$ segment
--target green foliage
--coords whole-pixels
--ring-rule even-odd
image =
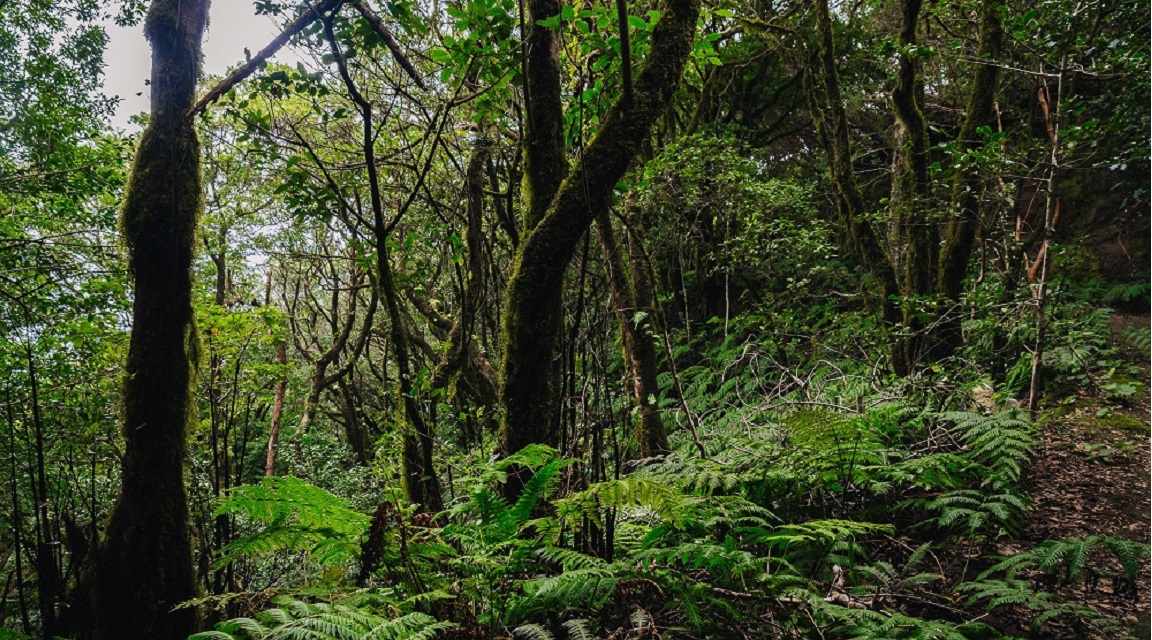
[[[1029,580],[1007,578],[1002,580],[980,580],[959,585],[957,591],[967,595],[970,603],[983,605],[987,610],[992,611],[1002,607],[1017,607],[1029,611],[1032,616],[1032,626],[1038,628],[1052,621],[1062,619],[1081,625],[1088,624],[1103,630],[1112,626],[1110,622],[1091,609],[1082,605],[1066,602],[1054,594],[1036,591]]]
[[[263,528],[252,534],[239,538],[223,549],[218,564],[222,565],[246,557],[257,557],[281,551],[303,551],[321,565],[341,565],[359,556],[360,539],[368,525],[369,517],[351,509],[345,501],[324,490],[290,476],[264,479],[260,484],[237,487],[225,498],[217,509],[217,515],[240,515]]]
[[[1014,485],[1020,480],[1023,465],[1030,459],[1035,443],[1032,425],[1025,412],[1020,410],[1012,410],[987,416],[974,413],[944,413],[939,417],[953,423],[958,431],[958,435],[967,449],[966,454],[974,461],[982,466],[987,486],[998,489]]]
[[[257,613],[253,618],[238,618],[218,624],[216,630],[192,635],[189,640],[296,640],[306,638],[314,640],[433,640],[443,631],[452,628],[452,624],[438,621],[423,613],[412,613],[396,618],[385,618],[368,609],[342,604],[311,603],[282,597],[272,600],[276,606]]]
[[[396,424],[396,350],[361,304],[376,281],[348,278],[374,266],[361,129],[317,23],[296,37],[301,65],[266,64],[198,119],[207,194],[197,236],[196,336],[202,349],[198,423],[191,424],[187,467],[203,599],[231,620],[198,638],[428,638],[459,623],[462,637],[532,638],[661,637],[997,638],[1007,619],[1030,615],[1115,637],[1105,621],[1057,596],[1107,583],[1125,596],[1147,575],[1148,546],[1102,535],[1048,542],[1011,557],[986,557],[993,542],[1008,547],[1028,508],[1022,483],[1039,437],[1021,411],[1006,411],[1029,385],[1037,314],[1021,254],[1035,259],[1049,152],[1034,83],[1062,84],[1060,169],[1052,187],[1066,199],[1051,255],[1043,390],[1106,413],[1137,404],[1148,390],[1130,354],[1148,354],[1150,332],[1131,327],[1116,340],[1109,305],[1135,313],[1149,303],[1139,222],[1147,220],[1148,52],[1143,21],[1149,2],[1039,0],[999,10],[1006,32],[996,119],[975,129],[980,145],[956,145],[976,42],[974,3],[930,3],[916,52],[933,129],[925,214],[935,225],[954,213],[938,205],[953,171],[971,170],[982,224],[966,287],[955,309],[964,341],[957,358],[928,363],[907,380],[890,377],[887,348],[895,333],[875,310],[882,302],[831,214],[837,194],[821,174],[827,158],[809,103],[812,7],[793,0],[764,7],[723,0],[704,8],[682,87],[609,199],[633,283],[648,276],[656,306],[626,312],[661,345],[658,405],[676,451],[637,468],[625,426],[631,380],[603,309],[612,303],[595,241],[579,255],[580,275],[557,286],[568,326],[558,370],[565,381],[562,451],[536,445],[489,463],[493,406],[486,366],[506,350],[497,331],[511,256],[524,242],[522,172],[534,101],[525,87],[519,6],[510,0],[471,0],[443,5],[442,16],[411,0],[368,1],[400,44],[394,52],[349,3],[329,17],[352,76],[377,110],[371,139],[380,167],[404,327],[413,340],[413,385],[427,385],[448,350],[445,334],[458,319],[469,351],[445,388],[416,402],[433,427],[434,464],[452,501],[442,515],[418,514],[394,500],[403,426]],[[123,450],[117,409],[132,297],[114,227],[132,140],[107,130],[112,101],[98,96],[106,21],[131,22],[145,2],[11,0],[0,7],[0,249],[0,401],[6,408],[3,523],[22,538],[23,574],[8,552],[3,624],[20,625],[17,596],[32,614],[27,636],[39,634],[39,570],[54,566],[71,587],[116,495]],[[893,132],[887,93],[893,81],[893,3],[864,2],[833,11],[836,52],[866,219],[895,263],[907,256],[906,231],[891,216]],[[652,47],[658,7],[562,4],[525,27],[554,29],[564,156],[575,162],[623,91],[622,27],[629,33],[634,68]],[[468,197],[460,154],[479,143],[489,149],[476,229],[463,229]],[[284,377],[277,473],[296,474],[261,481],[274,392]],[[1100,235],[1114,233],[1133,273],[1105,280],[1093,254]],[[363,349],[327,350],[350,315],[367,328]],[[977,580],[957,585],[945,555],[962,542]],[[467,301],[463,283],[481,281],[464,248],[478,234],[487,282]],[[260,0],[259,11],[288,19],[307,9],[303,2]],[[379,548],[362,577],[354,571],[372,529]],[[1078,194],[1089,171],[1114,201]],[[510,473],[531,477],[513,502],[504,497]],[[976,384],[992,384],[995,393],[970,414]],[[300,417],[314,379],[322,384],[305,425]],[[419,92],[396,56],[405,55],[425,85]],[[1128,447],[1086,446],[1098,462]],[[354,467],[347,453],[355,432],[364,451]]]
[[[978,622],[957,623],[944,620],[930,620],[888,611],[875,611],[865,608],[852,608],[816,601],[814,609],[821,619],[835,625],[834,631],[854,640],[994,640],[1006,638],[989,625]]]
[[[1008,579],[1013,579],[1023,572],[1036,571],[1057,575],[1064,584],[1070,584],[1084,578],[1089,571],[1098,575],[1100,571],[1090,563],[1094,548],[1106,547],[1120,564],[1125,578],[1134,584],[1145,565],[1150,553],[1149,545],[1106,536],[1088,536],[1083,538],[1070,538],[1060,541],[1046,541],[1026,552],[1004,558],[981,574],[980,579],[1002,573]]]
[[[963,452],[946,457],[934,457],[933,463],[947,461],[956,473],[954,479],[938,481],[937,487],[955,485],[955,481],[966,477],[973,486],[947,491],[931,499],[914,499],[906,504],[920,506],[937,513],[934,522],[944,529],[963,531],[969,535],[988,533],[999,535],[1013,531],[1028,505],[1018,488],[1023,468],[1029,460],[1035,444],[1032,425],[1023,411],[1013,410],[990,415],[972,413],[948,412],[940,415],[941,420],[953,423],[953,434],[963,445]]]

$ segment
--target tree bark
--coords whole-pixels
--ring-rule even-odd
[[[524,204],[523,231],[527,232],[534,228],[544,217],[569,169],[563,137],[564,119],[562,103],[558,37],[554,30],[541,25],[537,22],[560,14],[562,3],[558,0],[523,0],[526,9],[527,33],[524,43],[525,104],[527,130],[524,143],[522,196]]]
[[[927,213],[930,207],[929,160],[929,145],[927,125],[924,113],[924,88],[920,68],[917,33],[923,0],[905,0],[902,7],[902,24],[898,40],[900,53],[896,85],[892,93],[892,105],[900,143],[897,148],[893,180],[892,201],[902,252],[899,256],[902,279],[902,334],[893,346],[899,353],[899,368],[910,372],[924,354],[925,342],[923,317],[925,310],[920,306],[932,295],[937,255],[937,232]]]
[[[848,131],[848,121],[840,90],[831,19],[827,0],[817,0],[815,9],[817,26],[816,45],[805,75],[810,111],[819,136],[829,156],[829,175],[833,186],[838,214],[845,231],[846,243],[875,281],[880,290],[879,306],[883,320],[890,329],[901,321],[900,309],[892,300],[901,293],[896,271],[890,258],[884,251],[878,237],[866,217],[866,207],[855,178]],[[893,343],[892,356],[894,369],[898,375],[907,375],[907,371],[902,348]]]
[[[946,301],[954,306],[960,299],[968,262],[975,244],[981,196],[980,168],[976,166],[961,166],[953,178],[951,197],[952,216],[946,227],[938,260],[936,290]],[[1003,35],[999,14],[1001,3],[996,0],[984,0],[982,4],[980,34],[977,55],[979,61],[975,69],[965,117],[954,148],[954,156],[960,158],[980,145],[979,128],[993,121],[999,69],[995,62],[1000,53]],[[961,339],[959,318],[943,323],[939,338],[943,356],[955,350]]]
[[[194,102],[203,34],[210,0],[153,0],[146,19],[145,32],[152,48],[151,117],[141,138],[123,207],[122,224],[134,286],[133,322],[124,387],[125,448],[120,495],[112,511],[95,573],[94,592],[95,638],[111,640],[183,640],[195,631],[197,616],[194,608],[173,609],[196,595],[184,474],[187,429],[191,406],[192,362],[196,355],[191,301],[193,241],[202,199],[199,143],[191,120],[185,116]]]
[[[662,456],[669,452],[667,433],[655,400],[658,393],[656,352],[649,334],[651,329],[650,315],[653,310],[640,304],[633,282],[629,282],[623,258],[615,237],[607,211],[598,211],[596,218],[597,231],[600,239],[613,300],[620,328],[625,360],[632,382],[631,391],[637,412],[635,437],[643,458]]]
[[[552,365],[561,324],[560,305],[564,273],[596,212],[609,208],[615,187],[670,101],[691,48],[699,7],[697,0],[670,0],[652,35],[650,53],[635,83],[631,105],[619,99],[604,119],[600,130],[585,150],[577,165],[568,172],[538,225],[524,230],[507,287],[501,337],[503,343],[501,408],[503,412],[500,442],[500,450],[507,456],[534,442],[556,446],[559,434],[551,427],[555,413],[555,389],[547,373]],[[550,76],[544,86],[558,86],[558,82]],[[541,85],[532,86],[533,95],[540,95]],[[510,482],[508,491],[517,492],[516,482]]]
[[[281,339],[277,349],[277,362],[281,370],[275,391],[271,413],[268,441],[265,464],[265,477],[273,477],[275,473],[276,456],[283,413],[284,403],[287,387],[287,376],[286,372],[287,356],[286,343]]]

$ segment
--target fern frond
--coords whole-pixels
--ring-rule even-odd
[[[555,640],[553,634],[539,624],[524,624],[513,629],[513,635],[524,640]]]
[[[567,633],[568,640],[594,640],[595,635],[591,630],[589,621],[584,619],[571,619],[561,624]]]

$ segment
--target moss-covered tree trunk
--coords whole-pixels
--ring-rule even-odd
[[[615,309],[619,323],[626,367],[632,379],[631,391],[636,408],[635,435],[642,457],[647,458],[665,455],[669,450],[666,428],[654,400],[658,393],[656,351],[649,334],[651,330],[650,309],[640,304],[634,284],[629,278],[607,211],[598,211],[596,218],[597,231],[600,239]],[[640,274],[634,271],[633,279]]]
[[[805,82],[810,112],[822,143],[828,154],[828,171],[835,195],[836,208],[844,231],[845,243],[877,283],[879,291],[879,306],[885,325],[891,330],[902,320],[899,306],[893,303],[893,298],[899,295],[900,289],[896,271],[890,258],[884,250],[867,216],[864,200],[855,179],[846,112],[841,95],[831,16],[827,0],[819,0],[815,3],[816,23],[816,42],[805,72]],[[891,340],[893,368],[900,376],[908,373],[900,340]]]
[[[428,393],[434,398],[448,391],[452,382],[463,370],[465,374],[465,386],[469,384],[466,368],[471,354],[476,352],[476,343],[473,339],[485,285],[486,268],[482,238],[485,201],[484,189],[488,178],[486,171],[491,154],[491,141],[484,137],[486,126],[482,120],[477,127],[477,131],[465,172],[466,226],[463,238],[467,257],[463,273],[458,315],[448,327],[443,339],[447,346],[433,368]],[[432,403],[431,420],[435,424],[438,399]],[[493,409],[492,398],[485,403],[485,412],[490,416]],[[465,429],[465,440],[478,436]]]
[[[153,0],[147,15],[145,31],[152,48],[151,117],[139,143],[121,219],[134,283],[133,324],[124,383],[124,451],[121,491],[110,517],[105,540],[94,571],[94,637],[106,640],[183,640],[196,629],[196,610],[172,608],[196,595],[184,477],[186,434],[191,408],[191,363],[196,354],[191,301],[193,242],[202,199],[199,144],[190,118],[185,115],[194,102],[203,33],[207,19],[209,0]]]
[[[501,337],[503,346],[501,406],[503,415],[499,448],[509,455],[532,443],[557,444],[557,434],[549,426],[555,411],[554,392],[547,373],[552,365],[561,324],[560,303],[565,271],[596,212],[609,208],[614,188],[671,100],[691,48],[699,9],[698,0],[670,0],[652,34],[650,52],[635,82],[631,100],[621,99],[608,112],[596,137],[589,143],[577,165],[568,171],[538,224],[526,229],[518,247],[505,298]],[[540,109],[540,82],[559,91],[559,82],[551,76],[538,82],[531,73],[527,77],[532,110]]]
[[[952,307],[959,303],[970,257],[975,243],[981,205],[982,187],[980,166],[961,166],[954,176],[951,195],[951,217],[946,227],[938,260],[936,290]],[[981,5],[980,35],[973,80],[965,115],[954,149],[954,156],[962,157],[982,144],[979,128],[993,122],[999,72],[999,67],[995,64],[1002,47],[1003,33],[999,12],[1002,5],[998,0],[984,0]],[[962,339],[959,319],[954,312],[946,318],[938,333],[939,353],[944,356],[955,350]]]
[[[902,371],[911,371],[930,345],[925,341],[924,304],[929,304],[935,281],[934,275],[937,257],[938,237],[935,224],[930,220],[929,143],[927,123],[924,114],[924,88],[920,60],[922,53],[919,47],[917,34],[922,5],[922,0],[904,0],[902,7],[902,21],[898,39],[899,57],[897,80],[891,98],[899,143],[896,150],[891,203],[901,248],[899,259],[903,304],[902,315],[903,333],[894,343],[894,358],[898,361],[895,368]]]
[[[524,56],[526,133],[524,142],[522,194],[524,203],[523,228],[525,232],[530,231],[543,219],[568,169],[563,130],[564,118],[562,103],[558,36],[554,30],[537,22],[559,15],[563,3],[559,0],[524,0],[527,35],[524,41]]]
[[[936,296],[956,307],[975,239],[981,195],[979,166],[962,166],[954,177],[950,209],[955,213],[946,226],[943,242],[929,213],[932,205],[929,179],[930,147],[924,112],[924,88],[919,69],[917,31],[923,3],[919,0],[903,0],[899,64],[892,102],[900,143],[894,168],[892,204],[899,230],[900,250],[895,257],[886,254],[866,216],[865,204],[855,180],[845,111],[840,93],[831,17],[827,0],[818,0],[816,7],[816,41],[805,76],[810,110],[820,139],[829,156],[829,173],[848,245],[879,285],[882,316],[889,329],[902,328],[889,336],[893,369],[899,375],[911,374],[918,361],[946,357],[954,351],[960,340],[959,325],[954,309],[943,309],[944,316],[929,324],[920,319],[930,310],[918,306]],[[980,145],[978,129],[991,121],[997,82],[997,66],[988,63],[999,55],[1002,36],[997,3],[987,0],[981,3],[981,21],[977,63],[967,109],[954,153],[959,158]],[[904,311],[893,301],[903,299]]]

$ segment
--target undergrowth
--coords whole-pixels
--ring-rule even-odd
[[[225,622],[199,638],[401,638],[507,636],[530,639],[602,637],[621,628],[635,637],[659,629],[662,636],[724,637],[739,631],[765,637],[805,636],[820,629],[843,638],[1009,638],[980,620],[984,612],[1009,607],[1029,610],[1039,626],[1063,619],[1086,629],[1108,630],[1110,623],[1084,607],[1066,602],[1021,576],[1038,573],[1063,583],[1103,574],[1090,549],[1111,549],[1132,585],[1148,556],[1148,546],[1111,538],[1053,541],[1013,557],[984,560],[985,569],[967,582],[949,583],[936,555],[942,545],[958,542],[978,548],[1012,533],[1027,506],[1018,485],[1034,445],[1033,425],[1019,409],[996,413],[934,412],[900,403],[885,403],[855,415],[814,408],[783,414],[702,457],[680,453],[621,478],[595,483],[567,495],[559,495],[560,480],[579,465],[539,445],[487,465],[461,484],[472,486],[438,522],[417,517],[398,504],[369,517],[355,513],[337,497],[288,477],[233,492],[220,508],[258,526],[231,546],[221,560],[272,555],[345,568],[272,601],[275,607]],[[499,489],[511,464],[535,471],[516,502],[506,501]],[[358,586],[348,583],[359,563],[375,564]],[[387,535],[364,536],[371,526],[386,529]],[[311,602],[319,593],[333,603]]]
[[[1038,439],[1037,427],[1017,404],[1022,364],[977,349],[989,331],[1001,333],[988,343],[1026,343],[1031,335],[992,313],[967,321],[970,348],[955,362],[906,380],[884,379],[866,356],[874,347],[823,331],[823,345],[813,337],[766,337],[756,315],[731,326],[716,323],[667,355],[698,362],[662,375],[659,403],[670,423],[698,426],[673,432],[674,453],[613,478],[595,481],[588,462],[565,458],[553,449],[535,444],[505,459],[477,460],[471,473],[454,479],[455,498],[441,515],[417,514],[393,491],[367,516],[338,497],[290,477],[235,490],[219,506],[247,532],[226,548],[217,563],[247,562],[303,579],[221,601],[203,600],[234,617],[198,639],[509,637],[524,640],[615,638],[806,638],[986,640],[1071,630],[1083,637],[1123,637],[1117,622],[1062,596],[1072,586],[1095,588],[1105,580],[1115,592],[1136,598],[1138,580],[1147,572],[1149,545],[1099,536],[1045,542],[1012,556],[1000,551],[1018,532],[1029,506],[1023,485]],[[1108,390],[1129,371],[1106,334],[1107,314],[1069,304],[1054,311],[1046,370],[1084,383],[1123,403],[1122,393]],[[513,467],[533,474],[514,501],[505,497],[504,484]],[[810,363],[802,375],[787,362]]]

